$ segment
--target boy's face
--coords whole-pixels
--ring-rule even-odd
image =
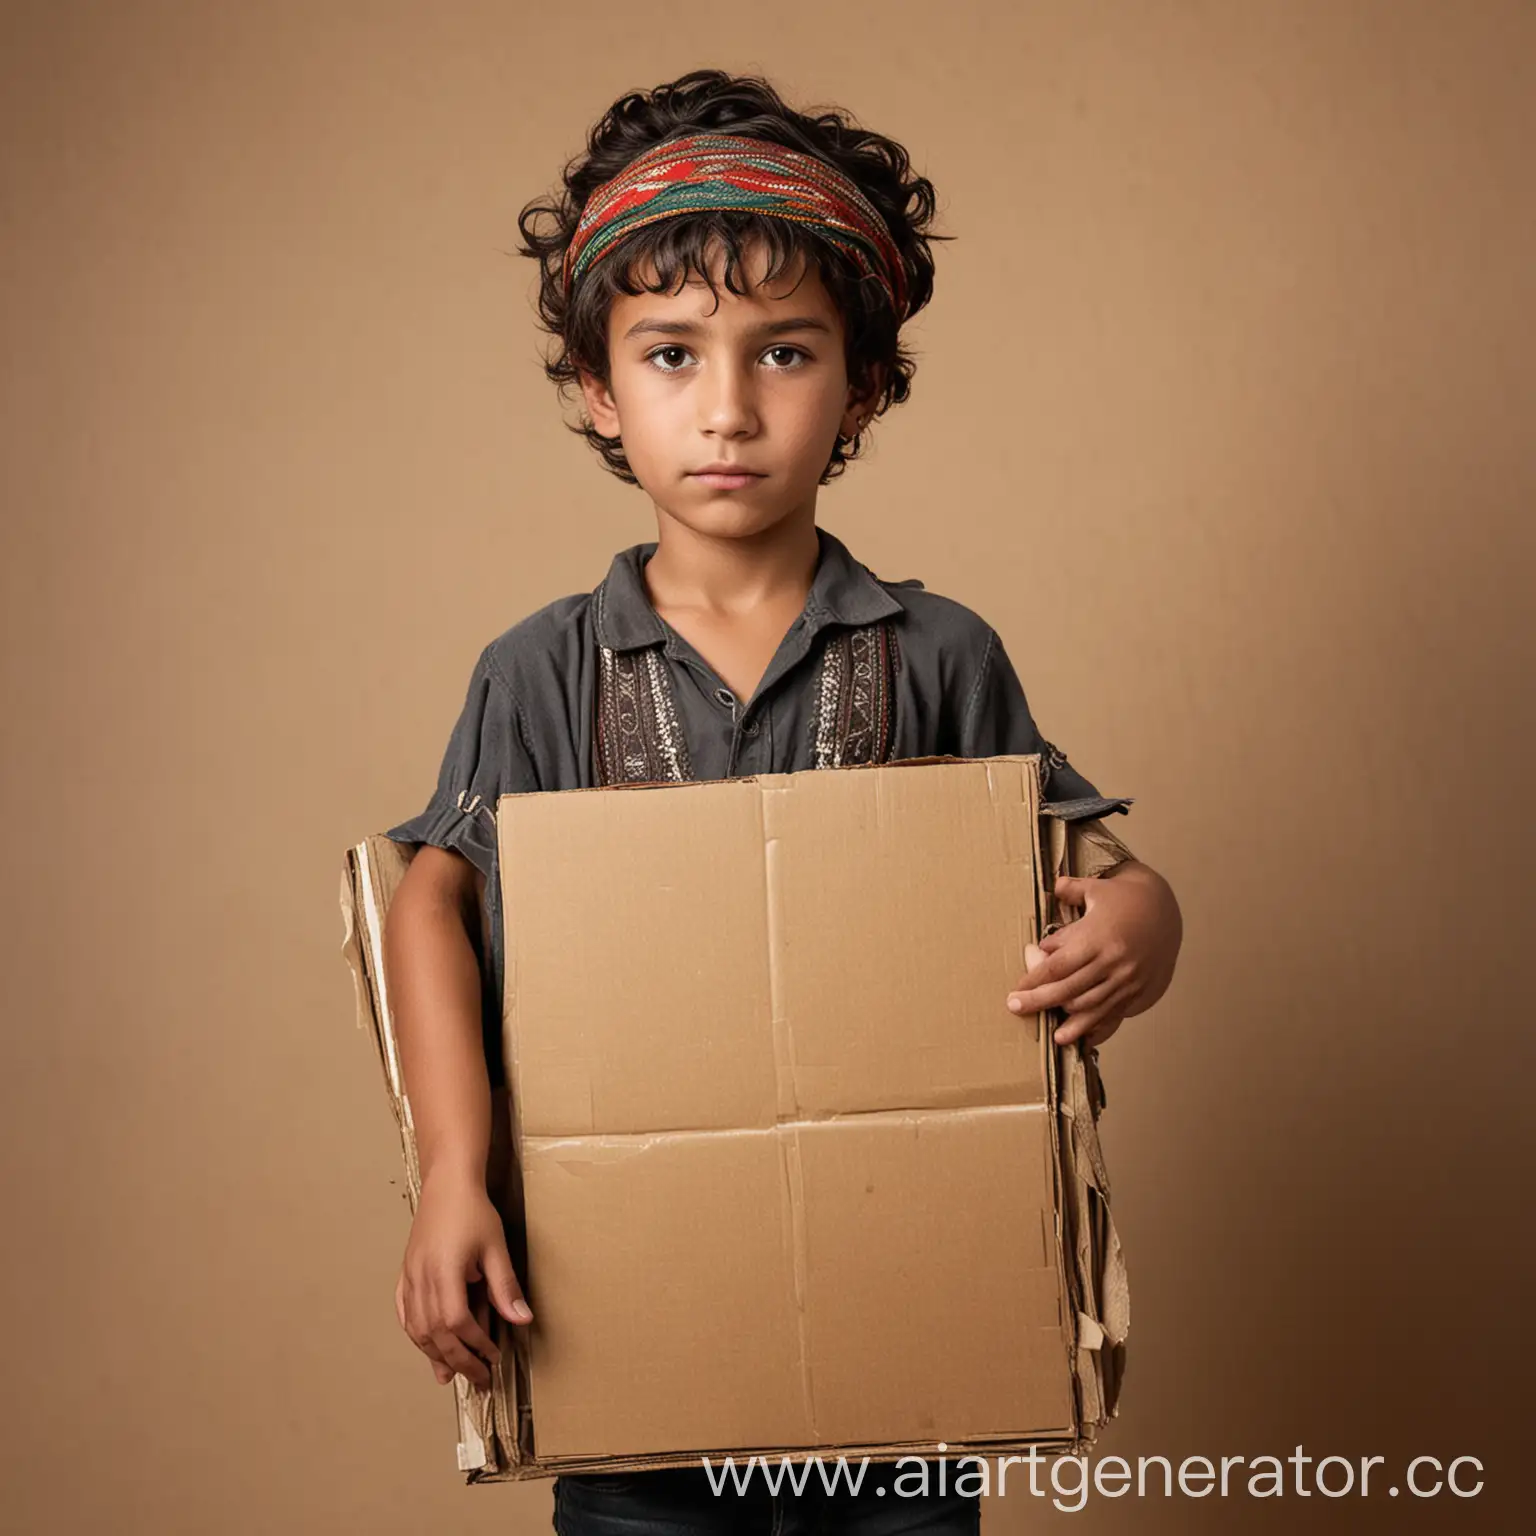
[[[799,513],[813,517],[818,486],[839,432],[851,434],[866,420],[869,390],[858,396],[846,377],[842,318],[813,263],[796,262],[765,287],[766,253],[750,248],[737,281],[750,289],[741,297],[724,288],[722,253],[711,264],[720,299],[694,273],[676,294],[616,295],[608,327],[610,383],[606,388],[583,372],[580,382],[593,424],[603,435],[620,437],[632,472],[660,510],[702,533],[736,538],[756,534]],[[734,481],[701,474],[717,462],[737,466],[752,477]]]

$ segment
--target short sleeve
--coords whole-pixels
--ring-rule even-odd
[[[538,787],[532,761],[523,740],[515,698],[489,646],[476,662],[463,706],[444,753],[435,789],[426,808],[418,815],[388,830],[386,835],[394,841],[453,849],[467,857],[489,881],[493,880],[497,846],[496,809],[501,794],[531,791]]]
[[[1126,811],[1133,802],[1131,798],[1102,796],[1096,786],[1072,766],[1063,750],[1043,737],[1032,715],[1023,688],[999,636],[989,626],[981,666],[963,712],[960,756],[975,758],[1005,755],[1041,755],[1045,799],[1053,814],[1070,821]]]

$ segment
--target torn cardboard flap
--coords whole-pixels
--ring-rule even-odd
[[[1055,872],[1102,874],[1131,853],[1094,818],[1063,819],[1039,803],[1036,757],[914,762],[687,784],[504,796],[498,808],[507,980],[504,1051],[513,1100],[502,1108],[525,1215],[531,1330],[498,1328],[504,1363],[489,1392],[460,1391],[460,1463],[473,1480],[689,1464],[712,1453],[893,1455],[1085,1446],[1114,1411],[1129,1312],[1083,1054],[1007,1011],[1004,999],[1024,974],[1023,947],[1047,929]],[[388,1070],[393,1038],[357,916],[399,877],[407,852],[378,837],[352,851],[342,899],[361,1015],[373,1031],[413,1170],[409,1108]]]

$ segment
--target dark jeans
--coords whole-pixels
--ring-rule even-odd
[[[910,1484],[916,1463],[869,1464],[857,1496],[840,1480],[831,1494],[814,1468],[797,1496],[786,1479],[774,1494],[759,1468],[754,1468],[744,1493],[727,1477],[717,1496],[703,1468],[669,1468],[640,1473],[564,1476],[555,1479],[553,1524],[558,1536],[703,1536],[707,1533],[730,1533],[734,1536],[818,1536],[822,1533],[848,1533],[852,1536],[895,1536],[899,1533],[920,1533],[924,1536],[979,1536],[981,1499],[974,1494],[937,1493],[938,1463],[930,1462],[927,1495],[901,1496],[894,1486],[898,1475]]]

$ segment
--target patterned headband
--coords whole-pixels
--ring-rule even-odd
[[[583,274],[637,228],[678,215],[719,210],[750,211],[802,224],[851,258],[862,272],[882,284],[899,325],[906,315],[907,287],[902,261],[885,221],[850,179],[829,163],[766,140],[733,135],[705,133],[668,140],[646,151],[588,197],[564,259],[563,278],[567,296]]]

